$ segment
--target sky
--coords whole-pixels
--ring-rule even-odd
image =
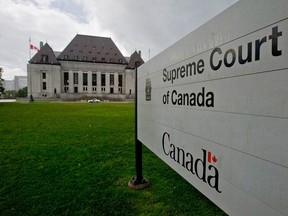
[[[124,56],[129,56],[136,50],[141,50],[143,60],[146,61],[158,54],[192,31],[199,27],[227,8],[237,2],[237,0],[147,0],[143,1],[139,0],[0,0],[0,66],[4,71],[2,79],[13,80],[15,76],[27,76],[27,64],[29,60],[29,38],[31,38],[31,43],[39,48],[40,40],[50,45],[54,51],[62,51],[77,34],[91,35],[95,36],[110,37],[114,42]],[[36,50],[31,50],[31,57],[36,54]]]

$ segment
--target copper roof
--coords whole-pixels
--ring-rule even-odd
[[[31,59],[29,62],[29,63],[42,64],[59,64],[54,53],[52,49],[47,42]]]
[[[143,59],[142,59],[140,54],[135,51],[131,56],[129,60],[129,65],[128,63],[127,68],[129,68],[134,69],[136,66],[136,62],[138,62],[138,66],[142,65],[144,63]]]
[[[93,36],[85,35],[81,35],[77,34],[62,52],[61,52],[57,58],[59,60],[75,61],[94,62],[101,62],[119,64],[129,64],[126,60],[111,38]]]

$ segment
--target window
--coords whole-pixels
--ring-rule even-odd
[[[87,73],[83,73],[83,86],[87,86],[88,84],[88,74]]]
[[[87,56],[83,56],[83,60],[87,60],[88,59]]]
[[[64,85],[69,85],[69,73],[68,72],[64,72]]]
[[[114,74],[110,74],[110,85],[113,86],[114,84]]]
[[[103,62],[105,62],[105,57],[102,57],[101,60]]]
[[[106,78],[105,74],[101,74],[101,86],[106,86]]]
[[[74,87],[74,93],[78,93],[78,87]]]
[[[98,59],[95,57],[93,57],[93,61],[96,61]]]
[[[68,59],[70,57],[68,55],[64,55],[64,59]]]
[[[46,82],[43,82],[42,85],[42,90],[47,90]]]
[[[78,58],[78,56],[74,56],[74,59],[77,60]]]
[[[46,79],[46,72],[42,72],[42,79]]]
[[[78,84],[78,74],[79,73],[75,72],[73,74],[73,84]]]
[[[69,88],[69,73],[68,72],[64,72],[64,92],[68,92]]]
[[[122,87],[123,85],[123,75],[120,74],[119,77],[119,81],[118,79],[119,83],[118,86]]]
[[[44,62],[48,62],[48,55],[42,54],[41,57],[41,61]]]
[[[93,73],[92,76],[92,86],[97,86],[97,74]]]

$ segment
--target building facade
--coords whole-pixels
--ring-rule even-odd
[[[93,97],[112,99],[120,99],[133,98],[135,90],[135,66],[137,62],[140,65],[144,63],[141,57],[141,52],[135,52],[128,58],[124,57],[111,38],[82,35],[77,34],[62,52],[55,52],[47,43],[41,47],[39,52],[32,57],[27,66],[28,82],[28,96],[32,95],[35,98],[50,98],[73,99]]]
[[[7,90],[14,90],[18,91],[18,90],[23,88],[26,87],[27,87],[27,76],[14,76],[14,80],[5,80],[3,81],[3,85],[6,91]]]

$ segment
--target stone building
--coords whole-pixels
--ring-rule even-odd
[[[133,98],[134,94],[135,78],[135,67],[136,63],[143,64],[144,62],[141,57],[141,52],[135,52],[129,57],[124,57],[111,38],[83,35],[77,34],[62,52],[54,52],[47,42],[44,46],[40,46],[40,51],[35,54],[30,60],[27,66],[28,82],[28,96],[32,95],[35,98],[53,98],[72,99],[92,97],[115,99],[120,99]]]

